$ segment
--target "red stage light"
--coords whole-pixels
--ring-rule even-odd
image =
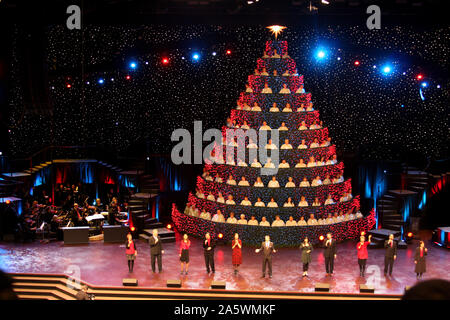
[[[229,55],[231,54],[231,50],[226,50],[226,54]]]
[[[221,233],[219,233],[218,236],[219,239],[222,239],[223,238],[223,234]]]
[[[361,233],[361,236],[364,236],[365,234],[365,232],[363,230]]]
[[[172,227],[172,225],[171,224],[167,224],[166,228],[169,229],[173,228]]]
[[[134,232],[135,231],[135,227],[133,227],[135,226],[131,227],[131,231]]]
[[[6,200],[5,202],[8,206],[11,202],[10,200]]]
[[[71,84],[67,84],[66,86],[67,88],[71,88]]]
[[[130,74],[129,76],[128,74],[126,77],[126,80],[130,80],[131,78]]]
[[[413,237],[413,233],[411,232],[410,231],[407,235],[407,237],[412,238]]]
[[[163,58],[162,61],[163,64],[168,64],[169,63],[169,59],[167,58]]]
[[[320,241],[323,241],[324,240],[324,236],[322,235],[320,235],[319,238]]]
[[[360,63],[357,59],[354,63],[355,66],[359,66],[360,64]]]
[[[422,74],[418,74],[416,77],[417,80],[422,80],[424,76]]]

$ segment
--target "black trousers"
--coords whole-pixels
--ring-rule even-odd
[[[262,274],[265,275],[266,271],[266,266],[268,266],[269,277],[270,276],[272,275],[272,258],[270,257],[265,257],[263,258],[262,269]]]
[[[158,254],[151,254],[151,263],[152,271],[155,272],[155,266],[156,258],[158,261],[158,271],[161,272],[162,270],[162,254],[160,253]]]
[[[389,275],[392,275],[392,273],[394,262],[394,258],[392,257],[385,257],[385,263],[384,274],[387,274],[389,270]]]
[[[215,272],[214,257],[214,252],[210,252],[206,253],[206,251],[204,255],[205,259],[205,264],[207,272],[209,273],[210,271]]]
[[[332,257],[325,257],[325,261],[326,273],[333,273],[334,265],[334,256],[330,256]]]
[[[360,272],[365,272],[366,265],[367,259],[358,259],[359,269],[360,267]]]
[[[309,263],[303,263],[303,270],[304,272],[308,271],[309,265]]]

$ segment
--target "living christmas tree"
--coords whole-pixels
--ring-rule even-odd
[[[221,237],[225,240],[231,240],[236,232],[246,244],[259,244],[268,234],[277,246],[299,245],[306,236],[312,242],[318,242],[321,235],[331,232],[337,240],[355,238],[374,227],[375,220],[373,211],[364,217],[359,211],[359,196],[351,196],[351,180],[343,178],[344,163],[337,160],[336,149],[328,135],[328,130],[320,120],[318,107],[311,102],[311,93],[305,92],[303,78],[298,72],[295,61],[289,57],[287,41],[267,41],[263,57],[258,59],[254,74],[248,76],[247,89],[242,92],[223,129],[223,140],[214,149],[202,175],[197,178],[197,189],[195,194],[189,193],[187,208],[181,213],[173,204],[172,217],[177,230],[201,237],[208,231],[215,237]]]

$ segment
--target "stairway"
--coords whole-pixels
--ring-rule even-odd
[[[139,236],[140,239],[147,241],[152,235],[152,233],[153,229],[157,228],[158,230],[158,235],[160,236],[161,242],[162,243],[167,243],[174,242],[176,241],[175,232],[166,228],[164,228],[162,223],[158,222],[156,222],[152,227],[148,229],[144,229],[142,233]]]

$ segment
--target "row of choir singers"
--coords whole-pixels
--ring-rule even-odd
[[[266,269],[268,269],[268,275],[272,279],[272,257],[277,251],[269,235],[266,235],[259,248],[255,249],[255,253],[262,253],[262,278],[266,277]],[[330,232],[323,241],[326,275],[331,276],[334,271],[334,263],[337,256],[337,244]],[[158,260],[158,270],[162,273],[162,255],[164,252],[157,229],[154,229],[152,236],[149,240],[151,259],[152,271],[155,272],[155,261]],[[393,266],[397,256],[397,244],[392,233],[384,243],[385,253],[385,263],[384,276],[388,274],[392,277]],[[216,243],[207,232],[202,242],[204,253],[205,264],[207,273],[215,273],[214,254]],[[367,242],[364,235],[360,237],[360,241],[356,244],[356,248],[359,268],[361,277],[365,277],[366,264],[368,257],[368,246],[371,242],[371,235],[369,235]],[[414,261],[415,267],[414,271],[419,279],[426,271],[426,258],[428,249],[425,246],[424,242],[420,240],[419,247],[415,249]],[[187,234],[184,234],[179,247],[180,273],[187,275],[189,266],[189,254],[191,243]],[[231,243],[232,253],[232,262],[234,273],[236,276],[242,263],[242,242],[236,232]],[[308,277],[308,273],[309,265],[312,261],[311,256],[314,248],[306,236],[299,248],[301,252],[301,261],[303,265],[303,277]],[[133,272],[134,261],[137,255],[137,249],[131,234],[132,233],[128,233],[126,243],[126,254],[129,268],[129,272]]]

